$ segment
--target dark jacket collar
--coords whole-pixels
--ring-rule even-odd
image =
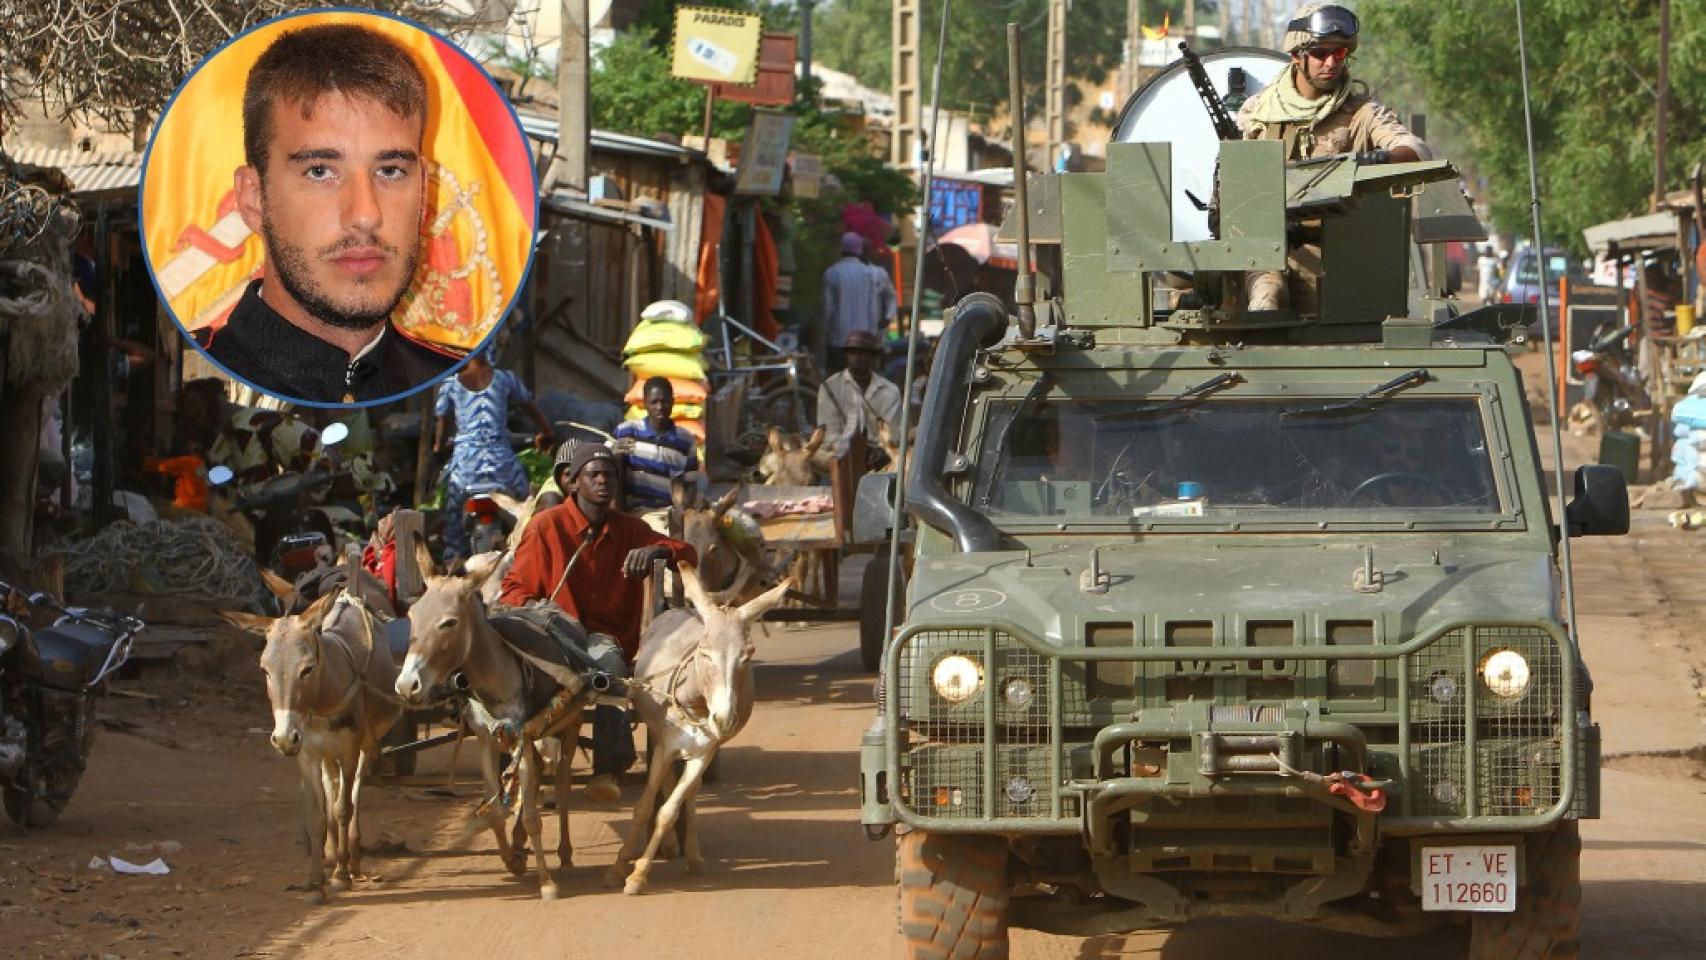
[[[288,322],[260,297],[260,280],[251,281],[224,326],[217,330],[197,330],[196,339],[214,361],[231,374],[271,394],[290,400],[330,403],[374,401],[404,393],[447,371],[458,359],[405,337],[388,322],[376,343],[352,362],[345,351]]]

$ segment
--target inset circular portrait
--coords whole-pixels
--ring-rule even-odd
[[[537,218],[537,190],[531,152],[512,108],[482,67],[449,41],[410,21],[370,12],[339,10],[287,15],[255,26],[216,50],[193,71],[169,102],[144,157],[140,217],[147,263],[162,300],[186,335],[220,370],[266,393],[294,403],[322,406],[362,405],[398,399],[440,380],[493,335],[526,281]]]

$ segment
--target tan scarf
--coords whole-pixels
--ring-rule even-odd
[[[1253,98],[1250,117],[1254,132],[1259,138],[1267,125],[1294,124],[1310,129],[1340,108],[1351,94],[1351,85],[1348,71],[1337,89],[1330,95],[1312,99],[1306,98],[1297,91],[1295,80],[1296,63],[1291,63],[1280,75]]]

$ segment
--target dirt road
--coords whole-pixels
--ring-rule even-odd
[[[859,669],[851,627],[773,628],[759,640],[758,684],[762,700],[751,725],[726,755],[722,782],[706,793],[702,824],[708,871],[691,878],[679,862],[658,865],[649,894],[632,898],[602,887],[599,876],[615,855],[625,811],[588,807],[577,790],[571,797],[576,866],[559,874],[564,900],[541,904],[532,881],[509,878],[484,837],[464,842],[459,833],[476,789],[467,777],[447,793],[442,772],[449,750],[429,754],[414,785],[380,785],[367,791],[366,827],[370,869],[382,875],[323,907],[306,907],[287,886],[302,877],[293,763],[272,754],[263,693],[246,663],[218,686],[162,675],[139,684],[162,699],[113,698],[104,705],[111,717],[76,802],[53,829],[29,834],[0,825],[0,957],[245,957],[382,958],[487,957],[898,958],[890,844],[865,841],[857,822],[856,743],[870,716],[870,678]],[[1706,958],[1706,641],[1700,564],[1706,561],[1706,535],[1673,532],[1658,513],[1646,513],[1629,538],[1577,542],[1582,635],[1596,683],[1594,711],[1605,731],[1604,819],[1585,825],[1583,956],[1599,958]],[[1211,923],[1176,930],[1085,940],[1015,933],[1017,958],[1206,958],[1250,954],[1281,960],[1379,949],[1384,960],[1450,956],[1450,935],[1377,943],[1266,923]],[[119,877],[88,867],[92,856],[152,857],[125,846],[166,840],[181,842],[166,877]]]

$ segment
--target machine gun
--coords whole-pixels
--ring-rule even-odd
[[[1202,101],[1220,140],[1239,140],[1243,138],[1242,132],[1230,114],[1208,75],[1200,57],[1190,49],[1187,41],[1180,41],[1179,46],[1189,76]]]

